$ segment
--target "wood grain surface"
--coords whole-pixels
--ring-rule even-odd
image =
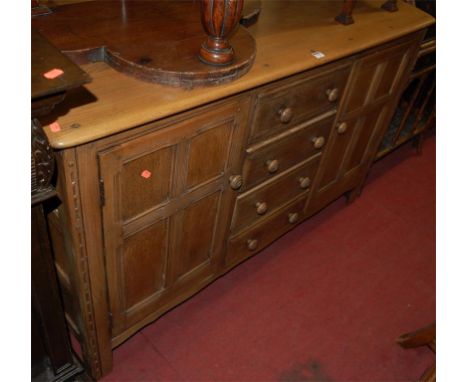
[[[60,93],[88,82],[90,82],[90,78],[88,74],[78,67],[41,35],[36,30],[32,29],[31,32],[31,99],[36,100],[39,98]],[[60,69],[64,73],[55,78],[47,79],[44,74],[54,69]]]
[[[222,66],[215,66],[204,63],[200,58],[202,42],[207,39],[200,20],[200,8],[197,2],[185,0],[171,1],[99,1],[63,5],[54,9],[50,14],[32,18],[32,25],[77,63],[103,61],[116,70],[140,80],[172,86],[188,88],[213,85],[232,81],[249,71],[255,57],[255,41],[245,27],[238,25],[240,11],[230,30],[231,59]]]
[[[45,128],[52,147],[57,148],[71,147],[135,127],[231,95],[262,85],[280,78],[307,70],[378,45],[434,24],[434,19],[427,14],[401,1],[399,12],[390,13],[380,9],[381,1],[362,1],[358,2],[353,14],[356,23],[345,27],[335,22],[337,3],[326,1],[297,1],[289,2],[269,1],[261,2],[261,12],[258,22],[249,29],[256,40],[257,48],[256,60],[249,73],[236,81],[207,89],[184,90],[140,81],[121,74],[102,62],[83,65],[83,69],[91,75],[93,82],[68,97],[53,116],[43,121],[44,126],[57,119],[62,128],[60,132],[52,133],[49,128]],[[319,60],[311,55],[311,51],[320,51],[325,55]],[[247,0],[245,8],[249,7]]]

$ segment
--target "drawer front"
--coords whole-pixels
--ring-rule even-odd
[[[231,227],[231,232],[237,232],[246,227],[262,219],[267,217],[286,204],[303,193],[308,193],[313,182],[317,171],[320,155],[317,155],[280,176],[269,181],[239,196],[237,199]]]
[[[332,111],[325,114],[321,117],[310,121],[293,129],[285,136],[281,136],[277,139],[250,147],[247,151],[247,157],[244,163],[243,171],[244,187],[247,189],[275,176],[295,165],[307,159],[320,153],[326,145],[332,124],[336,113]]]
[[[256,103],[252,124],[250,141],[254,141],[283,131],[290,127],[295,125],[326,111],[337,107],[345,86],[349,71],[348,67],[339,70],[325,73],[321,75],[298,80],[283,86],[272,88],[257,95]]]
[[[286,232],[298,224],[304,218],[305,197],[301,197],[275,213],[261,224],[257,225],[250,230],[237,236],[229,240],[226,258],[227,265],[232,265],[241,261],[252,255],[265,247]]]

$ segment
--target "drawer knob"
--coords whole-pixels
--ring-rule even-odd
[[[322,136],[318,137],[313,137],[311,140],[314,146],[314,148],[319,149],[323,147],[325,143],[325,138]]]
[[[254,251],[258,246],[258,240],[254,239],[248,239],[247,242],[247,246],[249,250]]]
[[[231,175],[229,179],[230,186],[233,190],[237,190],[240,188],[241,188],[243,182],[242,177],[241,175]]]
[[[303,189],[307,189],[310,185],[310,178],[308,177],[302,177],[299,179],[300,187]]]
[[[294,213],[289,213],[288,218],[289,223],[293,224],[297,222],[299,219],[299,214],[296,212],[292,212]]]
[[[342,122],[337,126],[337,130],[338,134],[344,134],[347,130],[348,127],[346,122]]]
[[[279,167],[279,161],[275,159],[273,160],[269,160],[266,162],[267,168],[269,173],[276,173]]]
[[[292,109],[288,107],[284,108],[281,108],[278,112],[278,113],[280,117],[280,121],[283,123],[288,123],[291,121],[292,117]]]
[[[256,205],[256,210],[257,214],[262,215],[263,215],[267,212],[268,208],[267,203],[263,202],[257,202]]]
[[[326,90],[326,93],[329,101],[332,102],[336,101],[338,98],[339,92],[337,88],[332,88],[334,89],[330,89]]]

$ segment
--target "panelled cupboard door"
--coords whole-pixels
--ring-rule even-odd
[[[99,153],[100,180],[105,198],[103,203],[104,237],[109,296],[112,316],[112,335],[116,336],[159,308],[170,296],[184,288],[207,278],[215,273],[224,239],[223,231],[228,225],[230,206],[235,197],[227,182],[235,166],[240,167],[240,142],[244,134],[243,119],[237,102],[232,101],[206,111],[174,125],[130,140]]]
[[[378,136],[387,115],[389,105],[401,79],[408,67],[410,55],[415,43],[414,38],[389,47],[357,61],[354,66],[342,106],[330,137],[327,149],[324,154],[323,165],[318,177],[317,195],[324,193],[332,187],[336,189],[337,195],[345,191],[342,187],[350,189],[353,185],[352,176],[357,180],[361,167],[365,162],[374,139]],[[343,183],[343,187],[338,186],[337,183]],[[331,195],[327,199],[333,199]]]
[[[330,148],[333,152],[326,161],[323,161],[322,171],[318,189],[319,192],[328,189],[344,177],[352,176],[358,172],[361,165],[364,161],[370,143],[375,136],[378,128],[386,115],[387,109],[386,107],[379,106],[372,109],[367,113],[353,118],[345,119],[339,119],[333,128],[329,143]]]
[[[411,39],[392,46],[360,59],[355,65],[352,71],[350,80],[349,89],[347,89],[341,113],[346,115],[359,111],[364,107],[370,107],[380,102],[384,102],[391,98],[396,89],[399,82],[409,63],[411,52],[415,44],[415,40]]]

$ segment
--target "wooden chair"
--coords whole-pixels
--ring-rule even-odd
[[[436,354],[436,325],[434,321],[434,323],[425,327],[410,333],[406,333],[397,338],[396,342],[402,347],[406,349],[418,347],[423,346],[427,346]],[[420,382],[432,382],[436,380],[436,361],[430,366],[418,380]]]

